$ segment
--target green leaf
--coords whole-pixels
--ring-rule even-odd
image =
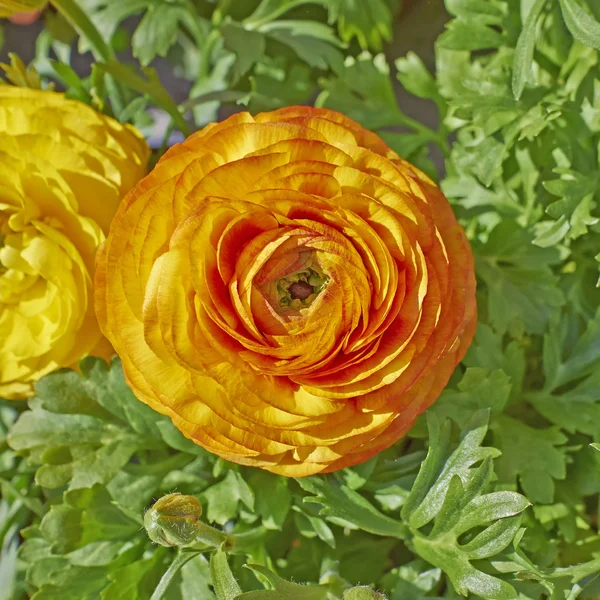
[[[402,512],[402,518],[408,521],[411,527],[420,528],[430,522],[441,509],[450,481],[456,476],[463,480],[468,479],[472,465],[482,460],[499,456],[499,451],[493,448],[482,447],[481,444],[487,432],[489,410],[481,410],[474,414],[462,432],[460,444],[450,456],[446,457],[449,429],[447,423],[440,428],[435,417],[428,415],[431,445],[426,459]]]
[[[555,479],[564,479],[566,475],[566,460],[565,451],[561,446],[567,441],[566,437],[555,428],[536,429],[508,416],[504,415],[497,418],[493,424],[494,441],[503,454],[496,462],[496,469],[500,482],[514,485],[518,479],[524,491],[532,501],[550,504],[554,499]]]
[[[439,91],[435,80],[419,56],[412,52],[408,52],[406,57],[397,59],[395,63],[397,71],[397,77],[400,82],[410,93],[421,98],[434,100],[439,107],[443,107],[446,103]]]
[[[140,523],[115,504],[106,489],[98,485],[91,488],[66,492],[64,496],[64,504],[54,505],[41,521],[40,530],[44,537],[53,544],[56,551],[60,553],[70,552],[75,549],[80,548],[91,542],[115,539],[127,539],[139,530]]]
[[[248,107],[251,112],[257,112],[271,110],[289,105],[302,104],[308,102],[309,96],[313,93],[314,87],[311,81],[311,69],[305,64],[299,63],[295,64],[289,69],[283,68],[278,62],[265,60],[257,65],[254,73],[250,78],[252,89],[248,101]]]
[[[324,519],[310,515],[305,512],[298,506],[291,507],[295,512],[294,518],[296,527],[300,534],[308,538],[312,538],[317,537],[323,541],[332,548],[336,547],[335,537],[331,529],[327,524]]]
[[[161,83],[159,77],[154,69],[146,68],[142,70],[145,77],[137,75],[134,69],[114,61],[110,61],[103,63],[99,63],[96,67],[113,76],[114,78],[138,93],[148,95],[159,107],[164,109],[173,119],[180,131],[186,136],[190,134],[190,128],[181,114],[177,105],[171,96]]]
[[[273,589],[266,591],[260,591],[248,592],[237,596],[236,600],[327,600],[328,594],[328,590],[326,586],[306,585],[301,585],[283,580],[267,568],[261,565],[252,564],[248,564],[247,567],[267,580]]]
[[[446,32],[439,38],[437,42],[442,48],[450,50],[465,50],[469,51],[482,50],[501,47],[503,43],[503,38],[501,34],[489,27],[484,23],[477,20],[467,20],[457,19],[449,22],[446,27]]]
[[[530,10],[518,40],[513,60],[513,71],[512,86],[515,99],[519,100],[523,92],[526,83],[531,71],[533,60],[535,47],[536,31],[538,20],[548,0],[536,0]]]
[[[598,218],[592,217],[589,212],[590,204],[592,197],[600,188],[600,178],[596,174],[586,175],[569,170],[564,173],[564,179],[545,181],[543,185],[550,194],[563,197],[562,199],[554,202],[547,207],[546,212],[555,219],[566,219],[570,226],[567,230],[572,228],[571,237],[578,237],[588,232],[588,226],[594,225],[598,222]]]
[[[248,73],[257,62],[261,60],[265,52],[266,46],[265,36],[261,33],[256,31],[248,30],[236,23],[232,22],[227,22],[221,26],[221,32],[223,36],[225,48],[235,54],[237,59],[233,68],[235,80],[239,79]]]
[[[215,62],[212,69],[209,74],[202,73],[195,82],[190,93],[190,101],[214,92],[225,91],[229,88],[229,82],[230,72],[236,60],[235,54],[231,52],[227,52],[218,58]],[[209,123],[217,120],[217,114],[220,104],[217,100],[194,106],[193,112],[195,124],[199,127],[203,127]]]
[[[275,476],[267,472],[258,470],[254,470],[248,478],[248,483],[254,492],[256,513],[262,518],[262,522],[266,529],[270,529],[281,530],[287,516],[291,507],[292,499],[292,495],[288,486],[288,480],[284,478]]]
[[[322,504],[320,514],[342,520],[371,533],[378,535],[395,537],[403,539],[407,533],[403,524],[384,515],[380,512],[362,496],[341,483],[334,476],[313,476],[296,480],[302,488],[313,495],[304,498],[304,502]]]
[[[381,51],[383,42],[392,40],[392,12],[384,0],[371,0],[367,2],[361,2],[357,0],[320,0],[329,10],[329,24],[337,24],[340,36],[344,42],[350,42],[356,37],[362,49],[372,49],[376,51]]]
[[[343,65],[343,56],[338,48],[342,45],[331,29],[326,25],[312,21],[295,20],[291,21],[278,20],[261,27],[260,31],[269,37],[278,41],[283,44],[288,46],[296,53],[298,57],[312,67],[323,70],[332,69],[337,72],[341,70]]]
[[[187,17],[186,9],[171,2],[164,1],[149,4],[147,9],[131,40],[133,54],[144,67],[149,65],[156,56],[165,56],[176,41],[179,33],[180,21],[184,21]]]
[[[551,317],[564,302],[564,295],[556,286],[558,280],[549,267],[559,261],[559,253],[555,249],[535,247],[532,243],[532,238],[528,232],[506,219],[494,228],[485,245],[477,245],[476,268],[478,276],[484,281],[487,287],[487,308],[490,321],[498,331],[504,332],[517,323],[521,323],[527,331],[539,334],[544,332]]]
[[[376,129],[383,127],[404,124],[403,116],[398,107],[394,91],[389,76],[389,67],[383,54],[373,57],[368,53],[362,53],[357,59],[349,58],[345,61],[343,70],[339,72],[337,77],[323,82],[324,90],[317,100],[316,105],[337,110],[356,120],[369,129]]]
[[[210,568],[212,583],[218,600],[234,600],[239,597],[242,591],[234,577],[228,564],[226,553],[220,550],[211,554],[210,563]]]
[[[511,388],[510,379],[505,372],[499,369],[490,372],[486,369],[478,368],[468,368],[457,386],[457,390],[446,388],[432,409],[440,418],[452,418],[460,427],[465,427],[473,414],[479,410],[489,408],[492,415],[496,415],[502,413],[509,399]]]
[[[110,0],[80,0],[81,4],[102,36],[106,41],[110,41],[113,37],[120,23],[128,17],[141,12],[148,7],[148,0],[122,0],[118,2],[114,2]],[[89,48],[86,38],[80,39],[80,52],[83,53]]]
[[[565,22],[569,30],[575,39],[587,46],[600,49],[600,23],[579,5],[576,0],[559,0]]]
[[[208,522],[214,522],[223,525],[237,514],[238,505],[241,500],[250,510],[254,510],[254,494],[248,485],[239,473],[233,470],[228,470],[224,479],[218,483],[205,490],[203,494],[208,503],[207,518]]]
[[[414,536],[410,543],[418,555],[445,572],[456,590],[463,595],[473,594],[490,599],[517,598],[516,590],[510,584],[475,567],[470,561],[493,557],[510,545],[518,531],[521,514],[530,504],[522,495],[512,492],[500,492],[484,493],[492,478],[492,457],[497,455],[497,451],[480,447],[487,430],[488,411],[479,411],[462,432],[459,446],[448,456],[449,429],[447,423],[441,427],[436,417],[429,416],[431,446],[401,516],[407,521]],[[433,528],[421,529],[433,520]],[[471,468],[482,460],[481,467]]]
[[[111,584],[104,588],[100,596],[101,600],[144,600],[150,597],[152,593],[159,581],[161,576],[160,567],[164,559],[165,552],[164,549],[159,549],[149,558],[137,561],[116,570],[108,575]]]
[[[514,399],[522,397],[526,367],[524,348],[518,340],[511,340],[505,343],[505,336],[498,333],[487,325],[479,323],[474,340],[464,360],[465,365],[469,367],[479,367],[493,373],[501,371],[508,376],[510,384],[510,397]],[[500,385],[501,376],[496,373],[497,380]]]
[[[551,391],[567,383],[578,380],[597,371],[600,361],[600,308],[598,308],[594,317],[588,322],[587,326],[580,336],[578,335],[576,341],[569,350],[568,355],[565,356],[565,348],[567,344],[567,331],[569,324],[568,318],[565,314],[560,321],[552,326],[548,334],[544,336],[543,358],[546,381],[545,389]]]
[[[181,569],[181,596],[182,600],[223,600],[216,598],[210,587],[214,580],[211,574],[211,569],[209,563],[204,555],[199,554],[187,562]]]

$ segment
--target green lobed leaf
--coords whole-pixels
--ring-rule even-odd
[[[323,505],[320,514],[342,520],[376,535],[396,537],[402,539],[406,534],[406,530],[403,524],[388,517],[380,512],[362,496],[341,483],[332,476],[325,476],[321,477],[313,476],[297,480],[301,487],[312,495],[304,498],[304,502],[315,503]]]

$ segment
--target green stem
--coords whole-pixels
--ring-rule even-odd
[[[179,551],[167,570],[162,577],[158,585],[155,589],[150,599],[151,600],[161,600],[165,595],[171,583],[182,567],[190,560],[201,553],[198,552],[188,552]]]
[[[154,70],[150,69],[144,70],[149,80],[144,79],[125,66],[115,61],[110,61],[106,63],[98,64],[98,68],[102,69],[135,91],[139,93],[148,95],[154,101],[156,105],[162,108],[171,116],[178,127],[185,136],[189,136],[191,132],[187,123],[179,111],[179,107],[170,95],[161,84]]]
[[[114,53],[110,47],[104,40],[94,24],[80,7],[75,0],[50,0],[55,7],[80,34],[86,38],[90,45],[95,58],[106,62],[115,59]]]
[[[217,549],[221,548],[227,552],[238,553],[242,553],[255,547],[258,542],[265,536],[266,531],[262,526],[243,533],[237,534],[227,534],[212,527],[204,523],[198,522],[198,533],[192,545],[186,547],[201,551],[208,549]]]
[[[50,0],[54,6],[65,18],[81,36],[85,38],[91,46],[91,50],[96,60],[107,62],[115,60],[115,55],[110,45],[106,43],[104,39],[94,24],[87,15],[77,3],[76,0]],[[110,95],[114,105],[115,113],[120,114],[124,107],[125,103],[123,91],[115,81],[110,76],[107,80],[107,86],[113,91]]]
[[[199,71],[198,80],[208,76],[210,69],[210,62],[215,45],[221,37],[221,32],[217,29],[212,29],[206,39],[202,52],[201,61]]]
[[[430,140],[436,143],[440,148],[446,158],[450,156],[450,147],[446,139],[441,134],[417,121],[403,114],[399,119],[398,125],[403,125],[409,127],[422,134],[428,136]]]
[[[574,583],[575,583],[589,576],[600,572],[600,558],[598,558],[589,562],[564,568],[558,568],[549,576],[552,578],[567,576],[571,576]]]
[[[218,27],[223,20],[225,15],[227,12],[231,3],[231,0],[220,0],[217,7],[213,13],[212,18],[212,22],[215,27]]]
[[[323,4],[317,0],[295,0],[279,7],[263,18],[253,22],[250,16],[243,22],[244,26],[247,30],[255,30],[265,25],[270,23],[291,10],[300,6],[308,4]]]
[[[252,549],[266,534],[265,528],[261,526],[246,532],[237,534],[229,534],[230,542],[230,546],[228,547],[228,551],[236,553]]]
[[[216,100],[220,102],[235,102],[247,96],[249,93],[233,90],[226,90],[222,91],[216,91],[207,93],[190,99],[183,103],[179,107],[183,114],[185,114],[194,108],[195,106]]]
[[[194,540],[194,545],[205,546],[209,546],[212,548],[219,548],[222,546],[229,548],[232,544],[232,536],[216,529],[198,520],[196,527],[197,534]]]

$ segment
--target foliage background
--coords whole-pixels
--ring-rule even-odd
[[[157,107],[168,117],[165,134],[153,140],[155,161],[172,138],[238,109],[267,110],[288,104],[311,103],[340,110],[380,134],[392,147],[440,182],[468,233],[476,258],[480,323],[475,342],[440,399],[404,440],[367,463],[331,476],[290,480],[223,462],[183,439],[170,423],[135,400],[124,383],[118,361],[109,366],[89,358],[81,364],[81,375],[66,371],[44,378],[28,407],[0,403],[0,582],[0,598],[69,599],[301,599],[339,598],[350,585],[370,584],[393,600],[470,597],[568,600],[599,597],[600,545],[597,514],[600,489],[600,454],[590,445],[600,441],[600,299],[597,256],[600,251],[597,203],[600,185],[600,4],[575,0],[445,0],[425,0],[403,8],[392,0],[238,0],[215,2],[200,0],[55,0],[61,12],[47,11],[35,47],[34,65],[46,86],[51,81],[71,95],[151,134]],[[153,545],[142,528],[142,513],[157,497],[174,491],[197,496],[204,508],[204,521],[235,535],[259,528],[260,541],[225,559],[221,553]],[[22,85],[38,84],[15,59],[6,76]],[[435,23],[446,23],[432,51]],[[183,555],[190,559],[180,570],[169,567]]]

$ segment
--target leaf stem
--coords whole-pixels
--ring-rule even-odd
[[[244,28],[248,30],[255,30],[265,25],[270,23],[291,10],[300,6],[308,4],[321,4],[323,3],[316,0],[292,0],[292,1],[279,7],[261,19],[254,21],[252,20],[251,16],[243,21]]]
[[[109,62],[98,64],[98,68],[102,69],[135,91],[139,93],[148,95],[157,105],[165,110],[173,119],[180,130],[186,137],[190,135],[191,131],[183,116],[179,111],[179,107],[170,95],[161,84],[156,73],[153,69],[143,69],[149,80],[144,79],[125,66],[115,61],[109,61]]]
[[[159,583],[155,589],[150,599],[151,600],[162,600],[173,580],[183,566],[190,560],[199,554],[201,552],[187,551],[180,551],[177,554],[165,573],[163,575]]]
[[[77,32],[89,42],[93,54],[96,59],[104,62],[115,61],[115,55],[111,47],[106,42],[94,24],[85,12],[78,4],[75,0],[50,0],[54,6],[74,28]],[[112,93],[110,95],[114,105],[114,111],[117,115],[121,113],[125,104],[124,93],[116,81],[109,77],[107,83],[108,87],[112,89]]]
[[[93,53],[96,58],[105,62],[115,59],[114,53],[110,47],[104,40],[100,33],[93,23],[75,0],[50,0],[54,6],[80,34],[86,38],[90,45]]]
[[[222,36],[218,28],[213,28],[207,37],[202,52],[200,67],[199,71],[198,80],[208,76],[210,69],[210,61],[215,45]]]
[[[220,102],[235,102],[247,96],[249,93],[235,90],[225,90],[221,91],[214,91],[192,98],[181,104],[179,107],[183,114],[185,114],[198,105],[217,100]]]

